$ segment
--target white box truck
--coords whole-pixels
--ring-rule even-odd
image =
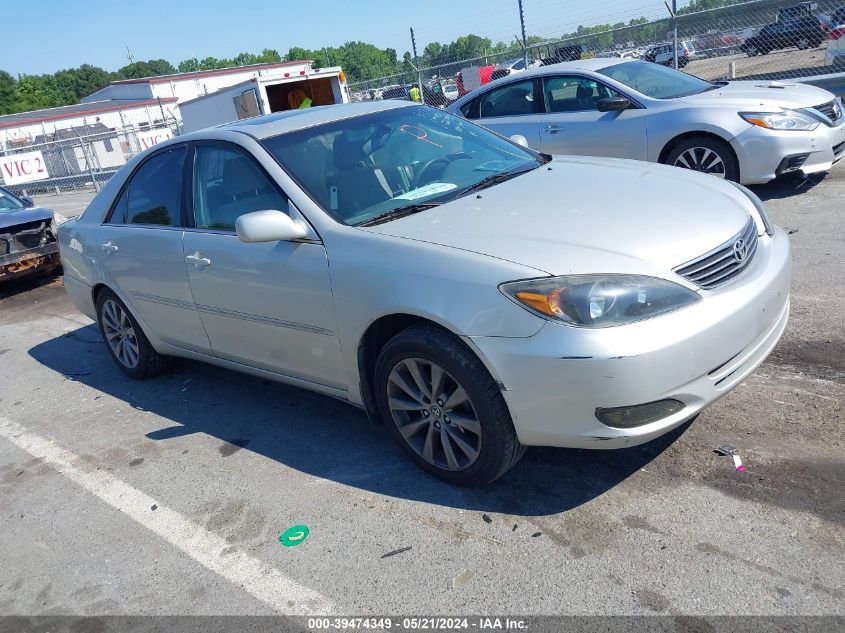
[[[283,72],[263,75],[180,104],[183,134],[189,132],[238,120],[302,107],[346,103],[350,101],[346,80],[341,67],[330,67],[316,70],[304,65],[302,69],[287,69]]]

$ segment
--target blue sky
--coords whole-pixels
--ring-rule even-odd
[[[408,28],[414,26],[419,49],[432,40],[445,42],[470,32],[497,40],[511,40],[519,29],[517,0],[321,0],[311,1],[151,0],[33,0],[21,2],[4,2],[1,68],[15,75],[22,73],[47,73],[88,62],[112,71],[125,64],[127,45],[137,60],[164,58],[175,64],[188,57],[230,57],[242,51],[258,52],[264,48],[277,49],[283,56],[291,46],[315,47],[337,45],[349,40],[366,40],[379,46],[396,48],[400,55],[410,48]],[[524,0],[527,33],[556,36],[581,24],[615,22],[641,16],[661,17],[666,13],[661,0]]]

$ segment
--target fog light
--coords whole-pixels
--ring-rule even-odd
[[[809,156],[809,154],[800,154],[789,156],[783,159],[776,170],[776,174],[779,175],[796,171],[800,169]]]
[[[618,428],[631,428],[644,425],[672,415],[682,410],[685,406],[682,402],[672,399],[667,399],[654,402],[626,407],[604,408],[597,408],[595,414],[598,420],[608,426]]]

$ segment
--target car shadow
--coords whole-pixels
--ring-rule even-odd
[[[809,176],[793,175],[782,176],[762,185],[752,185],[748,187],[762,200],[766,201],[774,199],[783,199],[804,193],[810,190],[821,183],[827,174],[814,174]]]
[[[683,433],[688,424],[643,446],[626,449],[598,451],[531,447],[522,461],[503,477],[485,488],[462,488],[443,483],[413,465],[382,429],[372,427],[363,411],[340,401],[304,390],[194,361],[179,360],[171,372],[141,383],[124,377],[108,355],[94,323],[41,343],[28,351],[33,359],[62,375],[125,402],[137,409],[158,415],[166,422],[161,428],[146,434],[146,438],[162,443],[191,434],[204,434],[219,440],[221,460],[239,450],[248,450],[305,473],[383,495],[458,508],[527,516],[556,514],[575,508],[603,494],[651,462]],[[93,432],[104,421],[91,420]]]

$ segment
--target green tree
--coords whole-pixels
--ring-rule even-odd
[[[14,112],[22,112],[66,105],[53,75],[21,75],[18,79],[12,108]]]
[[[15,96],[17,84],[16,80],[12,75],[5,71],[0,70],[0,114],[9,114],[13,112],[13,103]]]
[[[183,73],[196,72],[201,69],[200,65],[200,61],[195,57],[180,61],[177,67],[179,73]]]
[[[163,59],[158,59],[154,60],[133,62],[117,70],[113,75],[123,79],[138,79],[142,78],[176,73],[176,68],[169,62]]]

